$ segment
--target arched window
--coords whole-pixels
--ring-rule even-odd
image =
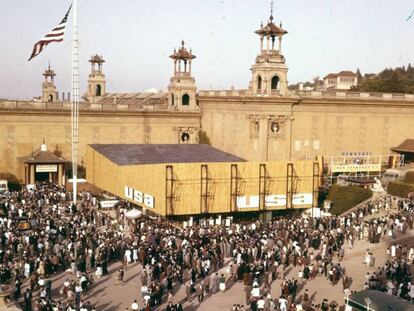
[[[188,94],[184,94],[182,97],[182,105],[184,106],[188,106],[190,101],[190,98]]]
[[[262,89],[262,79],[260,75],[259,74],[257,81],[257,89],[260,90]]]
[[[279,81],[279,77],[278,76],[274,76],[271,81],[271,90],[277,90],[278,88]]]
[[[101,96],[101,86],[102,85],[98,84],[96,86],[96,96]]]
[[[50,94],[48,100],[49,102],[53,102],[53,96],[54,95]]]
[[[171,105],[174,106],[174,94],[171,94]]]

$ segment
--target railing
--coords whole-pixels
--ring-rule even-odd
[[[116,104],[85,103],[80,103],[80,110],[107,111],[165,111],[170,110],[167,102],[159,99],[152,99],[130,104],[124,104],[120,103]],[[51,102],[29,101],[31,100],[23,101],[16,101],[4,100],[0,102],[0,110],[26,110],[30,109],[35,110],[71,110],[71,102]]]
[[[229,96],[239,96],[248,95],[248,90],[202,90],[198,91],[198,93],[199,96],[214,96],[214,97],[218,96],[222,97]]]
[[[311,97],[320,98],[348,98],[353,99],[357,98],[364,99],[372,99],[395,100],[414,101],[414,94],[404,94],[382,93],[355,92],[343,91],[330,92],[322,91],[291,91],[291,96]],[[197,92],[199,96],[208,97],[208,96],[215,97],[225,97],[248,96],[253,96],[249,90],[201,90]],[[272,95],[278,95],[280,94],[279,90],[272,90]]]
[[[306,98],[329,98],[370,99],[404,101],[414,102],[414,94],[373,93],[361,92],[355,92],[339,91],[335,92],[315,91],[292,91],[290,96],[298,96]],[[114,104],[86,103],[80,103],[80,110],[110,110],[157,111],[161,110],[163,111],[170,110],[166,101],[158,98],[150,98],[134,103],[118,103]],[[66,101],[62,102],[44,102],[33,100],[0,100],[0,110],[5,109],[14,109],[23,110],[27,109],[42,110],[46,109],[63,110],[70,110],[71,106],[71,102]],[[198,96],[205,97],[228,97],[253,96],[249,90],[202,90],[198,92]],[[272,94],[279,95],[279,91],[272,91]]]
[[[378,93],[360,92],[338,91],[334,92],[318,91],[295,91],[292,93],[299,96],[308,97],[334,98],[350,98],[373,99],[396,100],[401,100],[414,101],[414,94],[406,94],[384,93]]]

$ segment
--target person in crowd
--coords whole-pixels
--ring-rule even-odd
[[[268,221],[255,220],[244,224],[234,223],[230,226],[194,226],[190,228],[180,228],[166,221],[158,221],[145,216],[131,223],[124,216],[127,206],[125,202],[116,207],[118,218],[113,220],[108,214],[100,212],[92,195],[81,191],[77,205],[71,203],[70,194],[62,187],[48,183],[41,183],[34,192],[23,188],[0,199],[0,209],[4,212],[0,222],[1,249],[0,256],[0,276],[2,283],[14,283],[16,288],[26,282],[30,289],[24,295],[24,308],[31,311],[31,293],[38,290],[45,293],[42,299],[56,305],[60,302],[69,308],[79,308],[84,306],[83,296],[93,281],[93,274],[100,278],[108,274],[111,263],[125,263],[118,273],[118,280],[122,283],[127,266],[137,262],[143,268],[140,276],[142,297],[149,296],[149,307],[159,306],[176,287],[184,286],[187,301],[191,301],[193,292],[202,302],[204,293],[213,294],[224,290],[235,282],[241,282],[245,287],[246,305],[252,304],[256,308],[271,306],[267,296],[271,283],[278,278],[283,279],[280,298],[275,298],[279,309],[286,310],[296,303],[299,285],[322,275],[334,285],[342,281],[343,287],[349,280],[343,279],[346,274],[343,259],[347,251],[353,250],[361,239],[375,244],[385,239],[393,239],[388,254],[388,262],[367,279],[367,287],[389,291],[388,280],[394,284],[391,293],[405,299],[411,299],[410,266],[414,260],[414,248],[398,243],[395,239],[413,228],[414,203],[409,199],[394,200],[389,196],[375,198],[341,216],[329,216],[318,218],[303,218],[299,216],[277,217]],[[52,277],[62,271],[68,278],[60,289],[62,301],[52,295]],[[284,279],[290,266],[300,269],[299,279]],[[25,217],[32,230],[26,231],[19,230],[17,217]],[[395,212],[376,217],[379,210],[387,210],[396,205]],[[369,267],[373,263],[372,253],[368,251],[365,261]],[[228,282],[221,269],[228,260]],[[182,309],[181,304],[172,302],[169,308]],[[331,304],[322,302],[319,308],[325,308]],[[309,295],[307,305],[311,306],[313,302]]]

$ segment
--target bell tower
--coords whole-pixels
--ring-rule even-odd
[[[42,101],[45,102],[54,102],[58,101],[58,92],[56,91],[56,87],[54,83],[54,78],[56,75],[52,69],[50,67],[50,62],[48,68],[48,70],[47,68],[43,74],[45,78],[44,82],[42,84]]]
[[[196,56],[192,54],[192,50],[186,50],[184,41],[182,41],[181,46],[178,50],[174,49],[174,53],[170,57],[174,62],[174,76],[170,79],[170,83],[168,86],[169,95],[168,99],[169,107],[174,110],[187,111],[191,111],[198,110],[199,108],[196,101],[196,90],[195,79],[191,75],[191,69],[192,61]]]
[[[105,76],[102,71],[102,66],[105,61],[102,56],[96,55],[92,56],[89,61],[91,64],[91,72],[89,75],[88,84],[88,88],[86,98],[89,102],[95,102],[102,98],[106,93],[106,83]]]
[[[251,69],[252,73],[252,79],[249,86],[250,91],[254,95],[273,96],[277,95],[282,96],[288,95],[287,78],[287,74],[288,68],[286,64],[285,59],[282,53],[282,37],[288,32],[282,28],[282,23],[280,23],[278,27],[274,22],[273,11],[273,0],[271,6],[271,13],[268,21],[266,25],[261,24],[259,29],[255,33],[260,37],[260,48],[259,53]],[[276,38],[278,42],[275,44]],[[264,47],[264,40],[266,45]]]

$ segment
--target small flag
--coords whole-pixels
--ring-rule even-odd
[[[72,5],[71,5],[68,10],[66,14],[62,20],[57,27],[56,27],[35,44],[31,55],[29,59],[27,60],[29,61],[36,56],[41,53],[45,46],[46,47],[49,43],[54,42],[62,42],[64,38],[64,36],[66,24]]]

